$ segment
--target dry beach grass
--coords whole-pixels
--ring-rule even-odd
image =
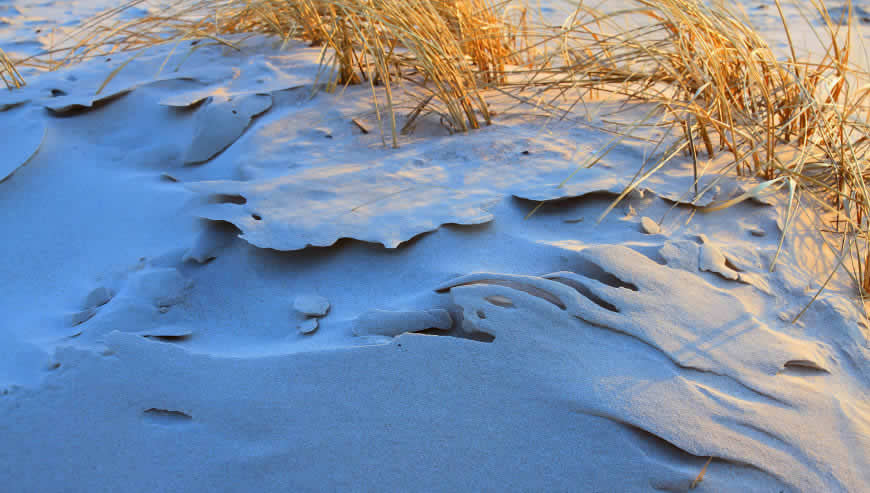
[[[232,47],[227,34],[262,33],[323,46],[324,83],[328,89],[359,83],[370,84],[378,115],[397,146],[399,133],[392,90],[404,90],[418,102],[409,120],[425,112],[436,113],[451,131],[468,131],[489,123],[493,118],[488,95],[507,95],[542,112],[561,118],[591,96],[653,107],[646,117],[613,136],[613,145],[652,125],[665,130],[652,162],[645,163],[633,182],[612,205],[669,163],[688,154],[700,168],[705,157],[725,164],[718,170],[759,177],[762,182],[735,200],[698,209],[709,213],[755,195],[785,188],[789,205],[784,226],[786,236],[797,207],[811,203],[831,227],[819,235],[850,274],[862,299],[870,289],[870,196],[867,189],[868,118],[868,73],[853,63],[852,18],[833,19],[822,1],[814,0],[810,15],[824,20],[814,31],[827,49],[817,60],[799,58],[779,1],[775,0],[789,43],[787,54],[777,54],[740,12],[717,1],[710,4],[695,0],[634,0],[631,9],[601,12],[581,4],[560,27],[533,20],[531,10],[519,3],[478,0],[181,0],[169,11],[130,20],[118,20],[121,13],[143,2],[137,0],[92,19],[50,51],[30,59],[10,61],[0,51],[0,74],[10,89],[24,84],[15,64],[52,70],[93,57],[122,52],[136,54],[153,45],[195,39],[208,39]],[[606,147],[577,166],[592,167],[607,154]],[[696,197],[706,193],[695,185]]]
[[[850,64],[851,16],[843,27],[841,19],[832,20],[823,2],[814,5],[825,26],[817,35],[828,47],[822,59],[809,61],[798,59],[779,0],[776,4],[789,40],[789,57],[779,59],[767,42],[738,15],[723,5],[713,6],[694,1],[638,2],[639,8],[610,14],[581,9],[562,27],[560,61],[546,64],[557,68],[538,75],[531,85],[547,88],[607,91],[622,99],[656,103],[665,116],[659,124],[684,135],[638,176],[620,199],[685,149],[697,163],[699,149],[704,149],[710,158],[723,151],[731,155],[724,170],[765,180],[744,196],[700,210],[709,213],[772,187],[789,189],[789,207],[785,224],[785,235],[803,196],[820,208],[838,235],[837,244],[828,243],[842,261],[851,255],[850,272],[862,297],[870,287],[870,253],[866,249],[868,202],[865,165],[868,148],[867,106],[867,72]],[[626,16],[644,16],[651,20],[637,28],[604,27]],[[600,154],[581,166],[594,165]]]
[[[13,63],[2,49],[0,49],[0,79],[2,79],[8,89],[23,87],[24,81]]]
[[[121,6],[116,0],[23,2],[0,2],[0,45],[9,57],[2,74],[17,87],[0,93],[0,114],[7,123],[0,164],[0,204],[6,236],[0,311],[0,425],[8,445],[0,448],[0,477],[9,477],[14,491],[121,489],[139,483],[149,489],[263,491],[342,489],[494,489],[620,491],[864,491],[870,489],[870,350],[863,302],[868,236],[865,201],[866,108],[868,18],[844,23],[841,9],[753,0],[746,13],[729,0],[543,0],[539,8],[513,0],[140,0]]]

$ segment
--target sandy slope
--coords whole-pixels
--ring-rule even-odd
[[[8,491],[154,491],[461,490],[686,491],[707,460],[713,458],[698,491],[862,491],[870,488],[870,376],[867,337],[846,280],[838,277],[796,325],[787,322],[808,303],[833,260],[811,233],[817,224],[809,210],[801,214],[774,273],[767,272],[782,232],[782,198],[746,202],[719,213],[695,214],[684,204],[692,175],[688,162],[675,163],[596,225],[597,219],[649,152],[640,143],[622,143],[594,169],[580,173],[564,189],[555,186],[611,137],[568,121],[550,123],[517,110],[502,113],[494,125],[468,135],[449,135],[435,118],[424,119],[396,150],[382,144],[366,88],[349,88],[341,95],[313,91],[318,51],[296,45],[279,52],[268,40],[252,39],[239,54],[212,47],[199,50],[177,70],[154,75],[166,56],[160,49],[130,65],[99,95],[94,90],[119,60],[97,61],[33,79],[24,90],[0,94],[0,121],[13,132],[0,146],[0,223],[4,232],[0,264],[0,480]],[[752,184],[725,177],[700,202],[729,199]],[[559,199],[524,219],[544,199]],[[374,130],[364,135],[351,117]]]

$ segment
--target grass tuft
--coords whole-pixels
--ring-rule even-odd
[[[824,21],[821,29],[812,29],[827,48],[819,60],[799,60],[779,0],[775,1],[789,44],[789,54],[780,57],[740,14],[720,3],[693,0],[634,0],[635,8],[609,13],[579,7],[557,33],[545,33],[542,43],[559,43],[560,50],[535,64],[543,69],[522,84],[520,94],[534,88],[536,97],[554,95],[541,106],[558,115],[579,101],[560,102],[568,91],[580,91],[579,103],[599,92],[627,102],[654,104],[660,111],[660,124],[676,141],[657,163],[639,175],[615,203],[685,150],[696,163],[699,150],[712,159],[722,152],[730,156],[724,171],[764,179],[758,190],[786,187],[790,190],[785,235],[803,198],[817,205],[838,235],[837,243],[824,239],[837,255],[849,250],[852,262],[848,269],[862,298],[870,291],[870,251],[867,246],[870,197],[867,192],[868,118],[868,72],[850,63],[853,16],[832,21],[823,2],[813,1],[815,14]],[[720,210],[735,203],[710,206],[706,211]]]
[[[229,45],[223,38],[230,34],[261,33],[278,36],[284,40],[301,40],[327,48],[325,63],[336,69],[328,87],[333,88],[349,84],[366,83],[371,84],[377,104],[376,85],[385,88],[385,103],[395,146],[399,133],[395,121],[392,89],[400,81],[409,81],[416,90],[417,99],[437,104],[444,120],[453,131],[467,131],[491,123],[491,114],[480,86],[500,83],[506,75],[505,64],[514,60],[516,32],[509,32],[498,8],[484,0],[180,0],[169,10],[128,21],[117,20],[125,10],[138,6],[145,0],[135,0],[92,18],[55,47],[39,56],[19,61],[23,64],[51,70],[111,53],[136,51],[159,44],[206,38]]]

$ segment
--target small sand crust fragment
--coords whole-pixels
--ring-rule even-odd
[[[45,103],[44,107],[56,114],[63,114],[71,112],[75,110],[83,110],[90,109],[97,105],[114,100],[131,92],[134,88],[127,88],[114,91],[110,91],[101,93],[102,95],[77,94],[61,96]]]
[[[46,132],[46,121],[37,111],[30,107],[25,107],[10,111],[10,115],[6,116],[9,120],[17,123],[5,126],[3,138],[0,142],[0,152],[3,156],[0,160],[0,182],[5,180],[33,157],[41,146]]]
[[[312,317],[322,317],[328,313],[330,306],[329,301],[324,297],[316,295],[301,295],[296,298],[294,302],[294,309],[304,315]]]
[[[753,229],[749,229],[749,233],[753,236],[758,237],[762,237],[766,236],[766,232],[763,230],[759,228],[751,228]]]
[[[799,360],[792,360],[788,361],[784,364],[784,368],[797,368],[807,370],[812,370],[817,372],[830,373],[830,371],[823,367],[819,364],[811,360],[797,359]]]
[[[316,318],[309,318],[300,323],[297,327],[298,331],[302,334],[306,335],[311,334],[317,330],[319,326],[318,319]]]
[[[67,325],[75,327],[91,319],[96,315],[97,311],[96,307],[92,307],[81,311],[72,313],[66,316],[66,321]]]
[[[495,295],[484,298],[485,300],[494,305],[501,307],[514,307],[513,301],[509,298],[505,296],[499,295]]]
[[[251,94],[236,96],[212,96],[209,102],[199,110],[196,116],[196,128],[193,140],[184,158],[185,164],[193,164],[208,161],[236,141],[244,132],[250,124],[252,119],[270,109],[272,105],[272,97],[268,94]]]
[[[710,244],[705,244],[700,247],[700,254],[699,261],[701,270],[716,273],[729,280],[738,280],[739,274],[732,269],[726,266],[726,258],[718,248]]]
[[[168,326],[163,326],[161,327],[157,327],[146,330],[133,333],[133,334],[144,337],[155,338],[182,339],[189,337],[193,334],[192,330],[186,327]]]
[[[447,310],[441,309],[432,309],[417,311],[397,311],[373,310],[365,313],[356,319],[354,326],[354,334],[358,336],[372,335],[397,336],[403,333],[420,331],[430,329],[449,330],[453,324],[452,318]]]
[[[129,280],[125,290],[125,294],[145,301],[159,307],[166,307],[180,303],[193,283],[186,279],[175,268],[155,268],[139,272]]]
[[[695,272],[699,270],[699,266],[700,248],[698,244],[690,240],[675,240],[665,242],[659,253],[665,260],[668,266],[673,268],[685,270],[691,272]]]
[[[217,257],[217,252],[229,244],[233,240],[233,235],[227,234],[227,232],[219,228],[213,227],[208,227],[200,233],[192,246],[187,251],[181,260],[185,262],[192,260],[198,263],[202,264]]]
[[[99,307],[106,304],[112,299],[113,295],[112,291],[105,287],[101,286],[94,289],[89,293],[84,302],[83,307],[86,310]]]
[[[643,232],[650,235],[654,235],[660,233],[661,228],[655,221],[648,217],[645,216],[641,218],[641,228]]]

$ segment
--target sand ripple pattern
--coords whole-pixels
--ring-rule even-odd
[[[541,378],[576,407],[577,412],[604,417],[655,436],[691,454],[751,465],[802,491],[856,490],[869,479],[858,472],[862,454],[855,455],[853,447],[868,451],[867,425],[853,411],[855,403],[843,401],[825,383],[849,378],[830,349],[820,343],[801,340],[767,326],[752,318],[736,296],[712,286],[699,275],[663,266],[626,246],[610,245],[583,249],[577,271],[564,271],[542,276],[482,273],[463,276],[438,288],[451,291],[454,302],[463,310],[465,330],[488,333],[510,353],[525,351],[553,362]],[[583,361],[589,334],[604,329],[643,343],[649,354],[627,351],[624,359],[603,366]],[[837,423],[839,432],[856,438],[845,441],[830,438],[829,423]]]

